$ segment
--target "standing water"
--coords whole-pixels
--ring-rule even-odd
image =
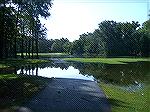
[[[78,79],[89,80],[94,81],[94,77],[92,76],[87,75],[89,74],[81,74],[79,70],[70,65],[68,64],[70,63],[50,63],[48,64],[43,64],[33,65],[23,66],[19,69],[17,70],[17,74],[35,75],[36,75],[49,78],[69,78]]]
[[[44,64],[32,65],[22,66],[22,67],[17,69],[17,73],[19,74],[34,75],[51,78],[53,77],[58,78],[71,78],[88,80],[106,82],[104,83],[108,83],[119,86],[124,89],[131,91],[135,91],[143,88],[144,86],[145,85],[149,83],[150,70],[149,69],[150,64],[149,62],[145,62],[131,63],[120,65],[114,65],[98,63],[85,63],[69,62],[67,63],[64,62],[60,63],[48,63]]]

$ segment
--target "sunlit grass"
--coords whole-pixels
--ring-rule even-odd
[[[68,55],[65,53],[48,53],[50,55]],[[47,53],[40,53],[39,55],[47,55]]]
[[[150,108],[149,106],[150,102],[150,86],[146,86],[144,89],[136,92],[132,92],[123,90],[116,86],[108,84],[101,83],[99,84],[100,86],[104,91],[108,99],[110,104],[111,104],[112,110],[112,112],[149,112]]]
[[[5,65],[5,64],[0,64],[0,68],[5,68],[10,67]]]
[[[93,62],[91,63],[95,62],[93,63],[97,63],[100,62],[98,63],[112,64],[125,64],[129,62],[135,62],[146,61],[150,61],[150,58],[64,58],[64,60],[69,61],[75,61],[87,63]]]
[[[17,78],[17,75],[15,74],[0,74],[0,80],[3,79],[3,80],[6,79],[13,79]]]
[[[39,53],[39,57],[42,58],[58,58],[68,56],[68,54],[64,53]]]
[[[67,56],[69,54],[65,53],[38,53],[40,59],[41,58],[47,58],[56,57]],[[33,53],[33,54],[34,58],[37,54],[35,53]],[[21,53],[17,53],[18,56],[21,56]],[[23,53],[24,56],[26,56],[26,53]],[[32,54],[32,53],[30,53],[30,57]],[[28,57],[28,56],[27,55],[27,57]]]
[[[7,68],[14,65],[18,65],[31,64],[37,64],[42,63],[51,62],[47,60],[35,59],[6,59],[4,60],[0,60],[0,68]]]

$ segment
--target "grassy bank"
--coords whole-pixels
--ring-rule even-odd
[[[0,68],[5,68],[10,67],[5,65],[5,64],[0,64]]]
[[[149,109],[150,99],[150,86],[147,86],[142,90],[136,92],[132,92],[123,90],[116,86],[102,83],[99,84],[100,86],[104,91],[110,103],[112,108],[112,112],[149,112],[150,108]]]
[[[61,57],[64,57],[69,55],[65,53],[39,53],[38,56],[39,54],[39,58],[50,58],[57,57],[55,58],[59,57],[57,58]],[[20,57],[21,55],[21,53],[19,53],[16,55]],[[33,55],[35,58],[37,54],[35,53],[33,53]],[[26,56],[26,53],[24,53],[24,56]],[[30,52],[30,57],[32,55]]]
[[[145,61],[149,61],[150,63],[150,58],[64,58],[64,60],[69,61],[74,61],[87,63],[91,62],[94,63],[92,62],[96,63],[100,62],[98,63],[112,64],[125,64],[129,62],[136,62]]]
[[[69,55],[65,53],[39,53],[39,58],[60,58],[67,57]]]
[[[10,67],[14,65],[18,65],[31,64],[36,64],[50,62],[48,60],[34,59],[7,59],[3,60],[0,60],[0,68],[5,68]]]
[[[0,74],[0,105],[0,109],[9,108],[13,106],[18,106],[27,101],[36,94],[47,85],[50,80],[51,79],[45,78],[34,76],[24,76],[12,74]]]

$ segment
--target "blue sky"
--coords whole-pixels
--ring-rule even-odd
[[[43,24],[44,23],[48,30],[47,34],[47,38],[50,39],[63,38],[61,37],[67,38],[71,41],[78,39],[80,34],[86,33],[87,32],[93,32],[94,30],[98,28],[98,24],[103,21],[106,20],[113,20],[119,22],[124,22],[128,21],[129,22],[133,21],[137,21],[141,24],[148,19],[148,1],[150,1],[150,0],[54,0],[53,3],[52,9],[50,11],[51,15],[47,20],[41,19]]]

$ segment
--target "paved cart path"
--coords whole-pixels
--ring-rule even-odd
[[[24,105],[24,107],[26,107],[30,109],[34,112],[110,112],[111,109],[106,97],[103,92],[95,82],[87,80],[75,79],[57,78],[53,78],[50,82],[48,86],[40,92],[37,95]]]

